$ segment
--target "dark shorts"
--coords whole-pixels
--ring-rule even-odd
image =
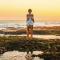
[[[27,26],[28,31],[29,29],[33,30],[33,25],[28,25],[30,26]]]

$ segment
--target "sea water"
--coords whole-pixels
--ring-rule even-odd
[[[26,27],[26,20],[0,20],[0,28],[9,27],[17,27],[15,28],[22,27]],[[60,22],[45,22],[35,21],[34,26],[60,26]]]

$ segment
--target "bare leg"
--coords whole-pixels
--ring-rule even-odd
[[[33,37],[33,26],[27,26],[27,38],[28,38],[32,39]]]
[[[30,29],[31,33],[31,38],[33,38],[33,26],[31,26],[31,31]]]
[[[30,33],[32,39],[33,37],[33,31],[31,29],[31,35]]]
[[[33,33],[31,29],[31,38],[33,38]]]
[[[29,38],[29,27],[27,27],[27,38]]]
[[[33,37],[33,32],[31,28],[30,30],[30,39],[34,38]]]
[[[29,37],[29,34],[27,29],[27,37]]]

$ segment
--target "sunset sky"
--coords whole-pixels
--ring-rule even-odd
[[[0,20],[26,20],[27,9],[28,10],[30,7],[33,11],[33,12],[35,20],[40,21],[60,21],[60,0],[0,0]]]

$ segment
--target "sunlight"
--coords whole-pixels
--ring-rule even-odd
[[[31,8],[32,9],[35,16],[35,19],[36,17],[38,21],[38,16],[40,20],[41,16],[44,17],[42,19],[45,17],[43,16],[47,16],[48,20],[50,19],[50,16],[54,18],[53,19],[54,21],[55,17],[59,16],[58,17],[60,16],[60,0],[0,0],[0,14],[1,12],[0,17],[23,17],[22,19],[26,18],[25,17],[25,13],[26,14],[28,9]],[[59,17],[58,20],[60,19]],[[44,20],[46,20],[45,18]],[[49,18],[48,19],[48,17],[49,17]],[[9,19],[10,19],[11,18],[9,18]],[[21,18],[19,18],[19,19],[20,19]],[[51,19],[52,21],[52,18]],[[1,20],[1,19],[0,18],[0,20]]]

